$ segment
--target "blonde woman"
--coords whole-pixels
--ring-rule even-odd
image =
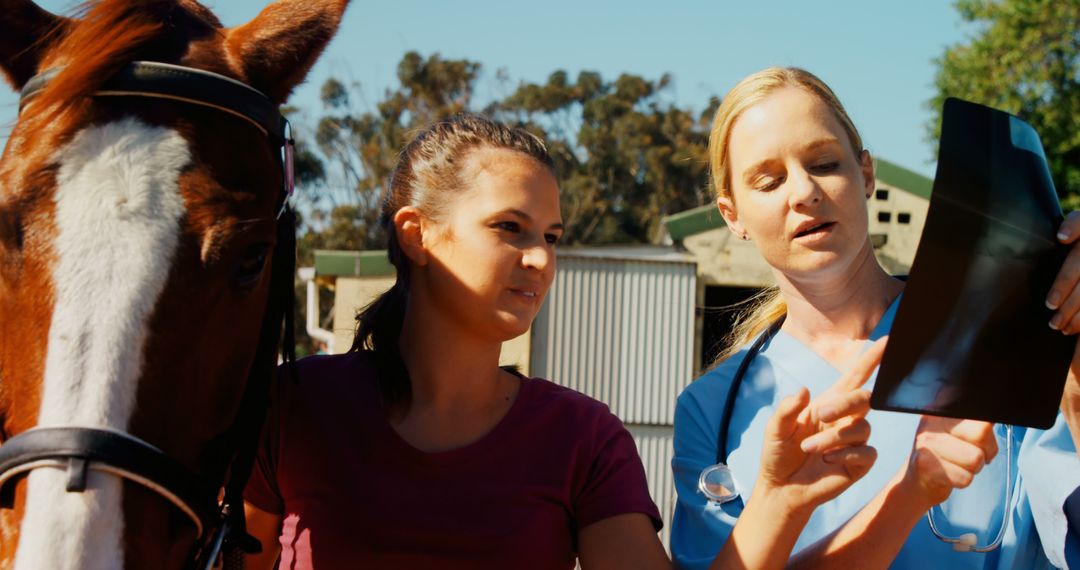
[[[806,389],[817,395],[848,369],[871,342],[888,334],[903,285],[878,266],[869,238],[866,200],[874,190],[874,164],[850,118],[833,92],[818,77],[798,68],[770,68],[749,76],[731,90],[716,113],[710,140],[711,169],[719,209],[729,229],[742,239],[752,240],[772,268],[778,284],[737,326],[734,346],[680,396],[675,419],[674,468],[678,497],[672,532],[672,548],[677,567],[706,567],[755,500],[717,503],[698,491],[698,475],[715,461],[721,448],[740,497],[750,497],[761,469],[758,459],[767,420],[784,396]],[[1078,418],[1066,397],[1065,413],[1050,431],[1017,429],[1014,444],[1020,479],[1011,505],[1002,505],[1006,461],[990,462],[1004,445],[1002,429],[983,422],[872,412],[866,417],[874,430],[869,442],[880,454],[871,472],[837,498],[812,513],[795,546],[793,561],[853,568],[1029,568],[1077,563],[1078,527],[1070,497],[1080,484],[1080,463],[1069,427]],[[1056,328],[1075,333],[1077,259],[1067,262],[1050,297]],[[964,544],[992,545],[1005,509],[1013,511],[1002,545],[987,552],[961,552],[934,537],[923,515],[939,503],[937,522],[947,536],[969,535]],[[1080,219],[1070,218],[1062,228],[1064,236],[1080,234]],[[739,367],[744,367],[741,382],[733,389]],[[749,349],[760,338],[758,350]]]

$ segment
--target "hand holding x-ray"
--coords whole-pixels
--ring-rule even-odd
[[[1049,325],[1065,335],[1074,335],[1080,331],[1080,212],[1074,211],[1068,215],[1059,229],[1058,240],[1072,248],[1047,297],[1047,306],[1056,311],[1050,321]],[[1080,451],[1080,338],[1077,343],[1062,396],[1060,407],[1069,426],[1075,446]]]
[[[938,168],[926,223],[871,399],[874,408],[1048,428],[1055,419],[1076,341],[1047,326],[1055,312],[1045,302],[1060,269],[1072,283],[1060,297],[1071,309],[1068,326],[1079,325],[1080,293],[1073,294],[1080,271],[1080,253],[1070,255],[1070,247],[1058,242],[1057,234],[1063,217],[1041,143],[1031,125],[1005,112],[951,98],[945,102]]]

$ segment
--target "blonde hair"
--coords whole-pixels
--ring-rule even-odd
[[[833,91],[819,78],[806,70],[790,67],[770,67],[746,77],[726,94],[716,112],[710,134],[708,150],[712,185],[718,197],[733,199],[728,159],[730,134],[734,124],[744,111],[757,104],[773,93],[783,88],[793,87],[802,89],[816,96],[830,108],[847,134],[853,152],[858,157],[863,151],[862,139],[846,111]],[[745,308],[738,313],[731,331],[726,337],[726,345],[709,367],[714,366],[730,357],[787,312],[786,304],[778,289],[774,287],[765,290],[747,301]]]

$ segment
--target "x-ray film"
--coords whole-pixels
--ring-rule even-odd
[[[938,165],[926,222],[871,398],[873,408],[981,420],[1047,429],[1054,423],[1076,339],[1052,330],[1047,324],[1053,313],[1043,304],[1069,249],[1054,238],[1063,217],[1039,136],[1030,125],[1007,113],[957,99],[947,99],[944,108]]]

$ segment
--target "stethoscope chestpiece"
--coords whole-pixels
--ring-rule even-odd
[[[973,533],[966,533],[957,537],[956,542],[952,544],[955,551],[962,552],[967,552],[972,551],[977,543],[977,536]]]
[[[698,484],[698,491],[704,495],[710,501],[720,504],[729,502],[738,498],[739,494],[736,488],[732,472],[728,466],[722,463],[718,463],[705,468],[701,473]]]

